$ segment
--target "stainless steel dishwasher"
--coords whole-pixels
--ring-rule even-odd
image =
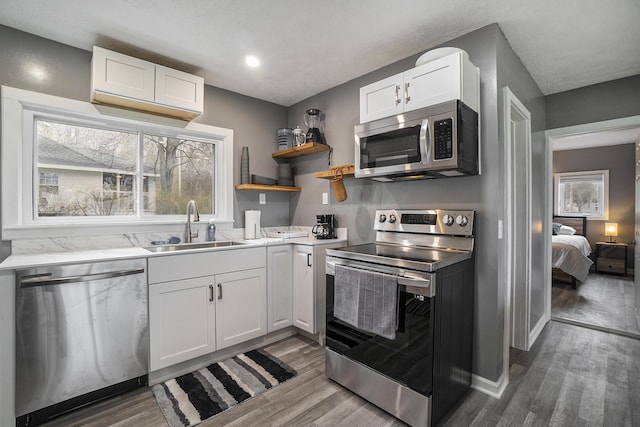
[[[146,259],[116,261],[32,268],[16,271],[16,426],[37,425],[57,415],[98,400],[147,384],[149,335],[148,330],[148,295],[145,271]]]

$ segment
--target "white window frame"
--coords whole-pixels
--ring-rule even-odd
[[[167,225],[175,225],[185,223],[185,215],[130,217],[79,217],[51,218],[34,220],[34,183],[38,183],[39,176],[33,165],[34,143],[34,119],[41,116],[71,118],[78,124],[85,122],[91,125],[116,126],[122,129],[133,129],[158,135],[169,135],[187,139],[207,141],[215,143],[215,172],[214,205],[216,209],[213,215],[201,215],[201,220],[213,219],[217,223],[233,223],[233,130],[229,129],[131,111],[2,86],[2,138],[1,142],[2,210],[2,238],[7,240],[30,238],[121,233],[126,232],[153,232],[165,230]]]
[[[589,220],[609,220],[609,170],[592,170],[590,171],[568,172],[554,173],[554,215],[563,216],[585,217]],[[581,212],[565,212],[561,209],[561,205],[559,187],[561,178],[566,177],[588,177],[590,176],[600,176],[603,182],[602,209],[602,215],[591,215]]]

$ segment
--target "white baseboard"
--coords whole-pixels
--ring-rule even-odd
[[[492,381],[472,373],[472,381],[471,388],[478,391],[483,393],[493,398],[500,399],[505,390],[508,383],[508,374],[506,376],[503,372],[497,382]]]
[[[549,320],[546,315],[543,315],[538,322],[531,332],[530,331],[528,342],[528,348],[530,349],[533,345],[542,331],[544,327]]]

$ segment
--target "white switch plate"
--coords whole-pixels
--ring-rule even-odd
[[[259,193],[259,204],[263,205],[266,204],[266,194],[264,193]]]
[[[322,194],[322,203],[323,205],[327,205],[329,203],[328,198],[328,194],[329,193],[325,192],[323,193]]]
[[[498,220],[498,239],[502,239],[503,237],[503,222],[502,220]]]

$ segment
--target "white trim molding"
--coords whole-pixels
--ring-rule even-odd
[[[33,170],[33,146],[34,120],[39,115],[50,117],[62,117],[75,122],[122,129],[201,140],[215,144],[215,163],[214,214],[203,216],[204,220],[213,219],[217,223],[233,223],[233,130],[95,104],[10,87],[2,85],[2,142],[1,146],[2,202],[2,239],[107,234],[146,231],[155,231],[167,225],[175,226],[184,222],[183,215],[144,216],[108,217],[70,217],[41,220],[34,219],[34,201],[32,193],[36,176]]]
[[[504,214],[505,230],[502,248],[505,258],[502,274],[504,278],[504,307],[503,375],[508,384],[509,360],[509,350],[511,346],[527,351],[530,346],[530,303],[531,281],[531,160],[531,113],[508,87],[503,87],[503,133],[505,141],[503,179],[505,190],[505,210]],[[516,218],[519,206],[525,217]],[[517,265],[522,266],[518,270]]]
[[[502,396],[509,382],[508,379],[509,373],[508,371],[501,374],[497,381],[492,381],[472,373],[472,379],[471,388],[489,396],[493,398],[500,399]]]

